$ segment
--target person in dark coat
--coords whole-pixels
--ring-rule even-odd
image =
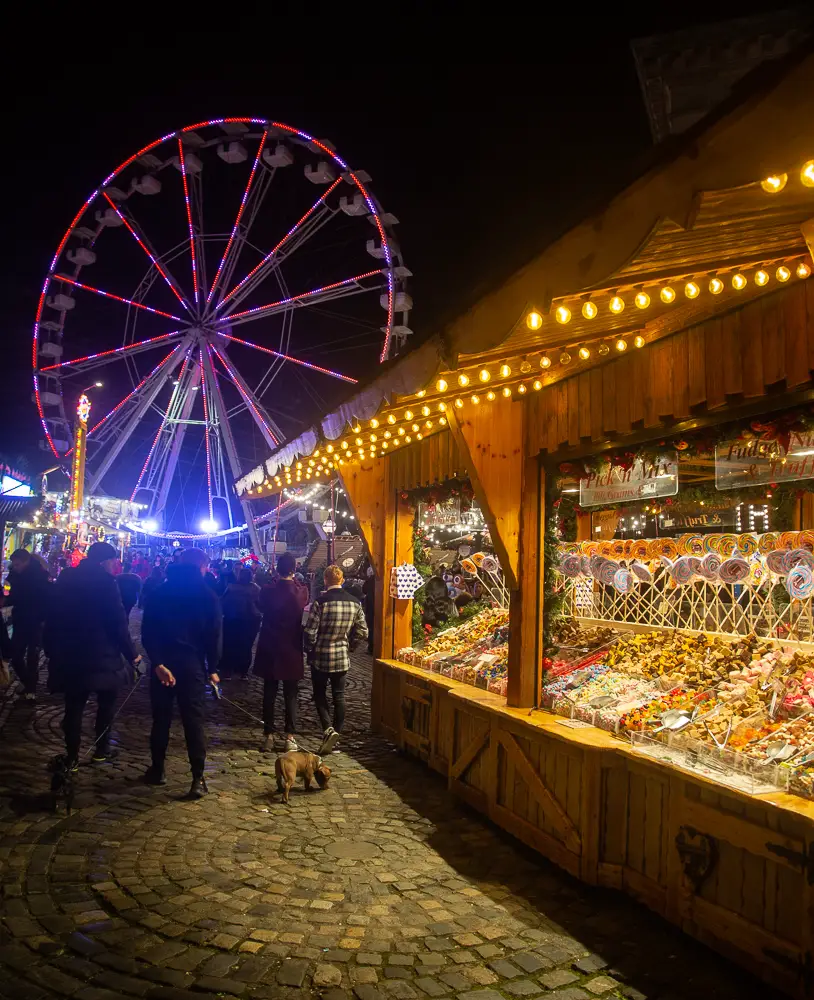
[[[228,678],[235,672],[241,679],[246,680],[251,663],[252,650],[260,623],[261,615],[258,603],[262,589],[253,582],[252,571],[248,568],[239,569],[237,581],[228,585],[221,600],[223,613],[223,654],[219,669],[220,678]]]
[[[166,582],[151,593],[145,603],[142,625],[142,641],[152,664],[150,687],[153,722],[150,741],[152,762],[145,775],[147,784],[162,785],[166,783],[164,764],[168,747],[174,699],[178,701],[192,774],[189,798],[200,798],[208,792],[204,774],[206,751],[204,724],[207,677],[214,685],[220,681],[217,672],[222,646],[222,613],[219,599],[205,581],[209,559],[204,550],[193,548],[184,551],[177,565],[168,570]]]
[[[45,651],[49,658],[49,688],[54,693],[63,693],[65,697],[64,733],[69,767],[74,770],[78,767],[83,712],[90,694],[95,692],[97,700],[96,737],[93,759],[98,762],[106,759],[109,752],[110,729],[118,694],[133,676],[133,671],[139,660],[129,634],[127,618],[113,573],[118,555],[113,545],[98,541],[89,547],[87,557],[77,567],[65,569],[54,584],[45,630]]]
[[[164,582],[165,578],[164,570],[159,566],[155,566],[152,570],[142,586],[139,601],[139,606],[143,609],[148,596]]]
[[[263,716],[265,737],[262,750],[271,751],[274,747],[274,722],[275,704],[279,687],[282,682],[285,713],[285,752],[296,750],[295,732],[297,728],[298,690],[300,681],[304,676],[302,615],[308,600],[308,589],[294,579],[295,559],[290,553],[283,553],[277,561],[278,579],[262,588],[260,598],[260,609],[264,615],[254,663],[254,674],[264,679]]]
[[[10,641],[10,663],[24,687],[24,698],[28,701],[35,701],[39,670],[40,649],[42,644],[43,625],[49,600],[50,584],[47,570],[39,559],[24,549],[18,549],[10,557],[11,566],[7,579],[10,590],[4,605],[12,608],[12,633]]]
[[[134,572],[125,572],[115,577],[115,578],[121,594],[122,600],[128,619],[131,612],[138,602],[142,587],[142,582],[140,577]]]

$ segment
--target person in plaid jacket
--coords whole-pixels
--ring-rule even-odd
[[[305,630],[305,646],[311,668],[314,700],[324,732],[323,742],[318,752],[321,757],[334,749],[344,724],[345,704],[344,692],[346,676],[350,666],[349,654],[359,642],[368,639],[368,629],[361,603],[354,595],[343,589],[344,574],[337,565],[329,565],[324,572],[324,581],[327,589],[313,602]],[[330,682],[333,705],[333,726],[327,703],[327,687]]]

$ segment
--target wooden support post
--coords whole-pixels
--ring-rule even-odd
[[[450,428],[461,453],[466,457],[474,491],[483,512],[510,591],[511,624],[509,654],[508,704],[513,707],[533,707],[536,703],[539,689],[541,612],[542,542],[541,518],[542,514],[541,471],[536,452],[532,458],[524,457],[530,452],[528,407],[523,403],[468,408],[464,415],[455,409],[450,416]]]
[[[397,649],[410,644],[412,628],[412,601],[394,601],[389,595],[390,569],[398,562],[412,561],[413,527],[413,512],[409,504],[398,499],[395,490],[390,488],[389,459],[376,459],[343,468],[340,474],[350,504],[359,525],[376,580],[373,647],[376,658],[392,658]]]

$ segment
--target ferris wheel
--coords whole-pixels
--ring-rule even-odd
[[[91,384],[102,386],[88,429],[86,489],[89,494],[103,492],[145,505],[144,526],[157,534],[181,520],[210,535],[235,524],[232,484],[249,461],[254,464],[340,386],[355,383],[372,359],[383,361],[399,351],[409,333],[409,276],[391,229],[397,220],[380,209],[365,171],[351,169],[330,144],[282,123],[258,118],[230,118],[198,123],[165,135],[140,149],[109,174],[78,211],[53,256],[37,307],[33,347],[34,395],[48,448],[59,458],[70,456],[73,418],[79,394]],[[254,545],[257,539],[249,504],[241,500]]]

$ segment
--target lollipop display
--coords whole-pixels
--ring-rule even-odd
[[[495,574],[499,572],[499,565],[494,556],[485,555],[480,563],[480,567],[483,571],[491,574]],[[579,568],[577,572],[581,572],[581,565],[582,567],[581,557],[574,555],[573,559],[577,560],[577,564]]]
[[[785,531],[780,534],[779,541],[779,548],[791,550],[798,547],[798,537],[799,533],[795,531]]]
[[[633,583],[633,578],[631,573],[627,569],[621,568],[616,570],[613,576],[612,583],[613,587],[620,593],[625,594],[631,590]]]
[[[587,555],[583,555],[580,557],[581,565],[581,573],[586,576],[591,576],[591,564],[590,559]]]
[[[664,557],[666,557],[671,560],[676,560],[679,556],[679,551],[676,542],[669,538],[661,539],[660,554]]]
[[[800,532],[798,538],[798,546],[806,549],[810,551],[814,551],[814,530],[806,529]]]
[[[785,581],[785,586],[791,598],[801,600],[810,597],[814,588],[814,576],[811,569],[808,565],[797,565],[790,570]]]
[[[685,536],[685,554],[691,556],[699,556],[703,555],[705,550],[704,545],[704,538],[698,534]]]
[[[718,534],[710,534],[704,537],[704,551],[707,553],[718,553],[718,547],[721,536]]]
[[[641,560],[648,558],[649,548],[650,543],[644,539],[632,540],[631,549],[631,556],[636,559]]]
[[[636,577],[641,581],[645,583],[652,583],[653,577],[649,568],[643,563],[636,561],[631,566],[631,570]]]
[[[727,584],[734,584],[743,581],[749,574],[750,570],[749,563],[741,557],[737,556],[733,556],[724,560],[720,566],[718,574],[721,581]]]
[[[799,565],[807,565],[810,569],[814,569],[814,554],[806,548],[798,548],[790,551],[787,557],[789,568]]]

